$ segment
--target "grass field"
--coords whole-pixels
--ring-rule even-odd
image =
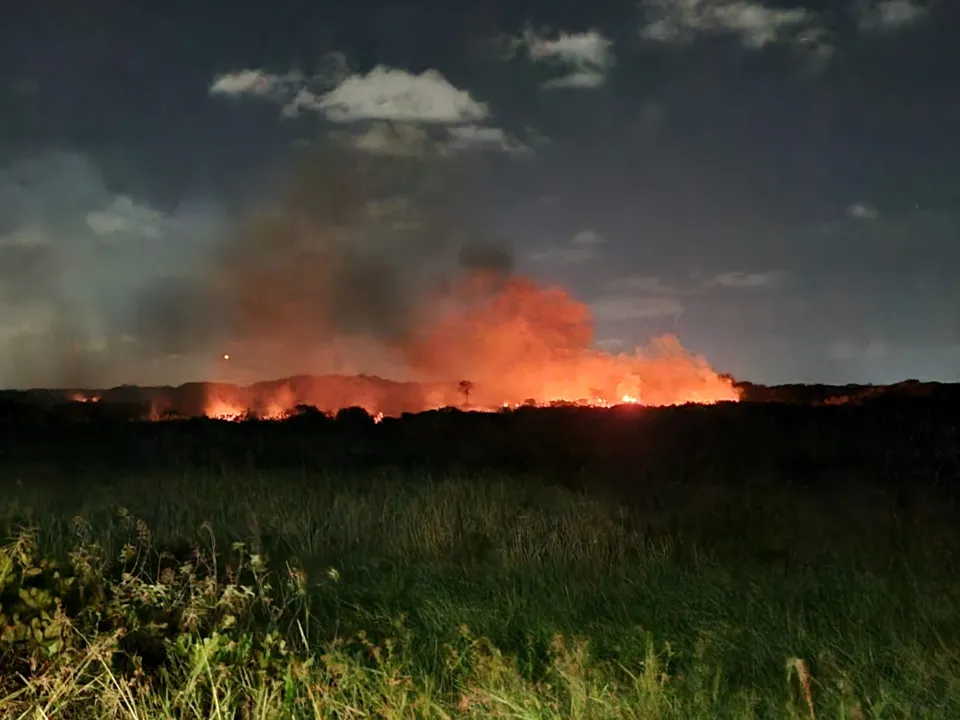
[[[88,478],[73,483],[5,470],[1,526],[10,543],[0,559],[2,718],[456,718],[960,717],[960,591],[957,530],[940,507],[924,504],[905,516],[882,494],[829,505],[799,489],[760,484],[732,491],[700,483],[667,508],[617,502],[507,477],[312,476],[296,473],[178,474]],[[39,558],[60,559],[74,583],[66,589]],[[51,598],[28,589],[34,585],[50,589]]]

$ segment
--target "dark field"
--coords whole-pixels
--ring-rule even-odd
[[[960,450],[953,388],[930,393],[892,394],[839,404],[755,402],[671,408],[527,408],[501,413],[429,412],[376,422],[362,410],[343,411],[335,419],[307,410],[284,422],[130,422],[120,411],[28,408],[11,399],[0,410],[0,472],[3,534],[11,543],[0,559],[2,717],[153,718],[454,718],[960,717],[960,533],[957,509]]]

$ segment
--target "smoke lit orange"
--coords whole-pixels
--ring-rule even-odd
[[[631,353],[611,354],[592,348],[593,330],[589,309],[560,288],[541,288],[527,278],[503,279],[474,273],[434,297],[419,310],[419,326],[385,351],[400,352],[412,374],[429,386],[420,399],[405,399],[404,408],[423,411],[451,405],[491,411],[510,406],[564,402],[596,406],[635,404],[656,406],[738,400],[738,394],[729,378],[712,371],[704,358],[688,354],[674,335],[658,338],[648,348]],[[287,387],[277,391],[225,398],[221,390],[207,401],[206,414],[211,417],[236,418],[251,410],[257,416],[280,418],[298,405],[311,405],[330,412],[346,406],[361,406],[374,416],[391,415],[390,398],[377,397],[358,385],[354,393],[345,381],[340,388],[296,392]]]

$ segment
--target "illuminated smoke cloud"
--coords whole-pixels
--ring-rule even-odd
[[[176,383],[188,378],[250,382],[300,374],[365,373],[432,383],[429,390],[403,389],[405,408],[419,409],[458,402],[456,383],[466,379],[475,385],[470,402],[491,407],[532,398],[613,402],[625,397],[655,404],[734,398],[733,389],[700,359],[687,355],[676,340],[665,340],[646,353],[611,355],[594,349],[590,310],[561,288],[544,288],[514,273],[511,251],[474,230],[467,234],[457,219],[470,185],[445,162],[353,154],[338,148],[324,148],[301,159],[278,192],[225,223],[213,213],[182,210],[168,216],[130,198],[108,192],[95,170],[80,157],[54,157],[6,169],[0,180],[0,202],[14,220],[3,236],[4,339],[14,361],[3,368],[5,385],[109,385],[126,382]],[[314,385],[298,390],[288,385],[252,396],[211,397],[208,409],[254,405],[274,415],[302,402],[321,406],[359,404],[377,413],[391,401],[362,382],[342,380],[340,387]]]

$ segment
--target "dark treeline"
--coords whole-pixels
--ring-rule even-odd
[[[99,473],[135,474],[157,471],[195,471],[285,470],[327,474],[389,469],[410,469],[429,474],[494,472],[533,477],[579,489],[612,491],[624,499],[669,487],[678,492],[703,484],[732,487],[754,483],[788,484],[830,493],[860,485],[888,490],[907,505],[921,494],[951,500],[960,488],[960,417],[950,395],[913,397],[891,394],[856,403],[811,405],[770,402],[747,402],[665,408],[626,406],[608,409],[572,406],[543,408],[527,407],[494,413],[446,409],[383,419],[379,424],[361,408],[349,408],[331,416],[303,406],[288,421],[220,421],[201,418],[164,422],[140,422],[136,405],[83,403],[43,408],[13,400],[0,401],[0,474],[30,477],[90,478]]]
[[[463,383],[433,383],[399,382],[369,375],[301,375],[242,386],[220,383],[191,382],[178,386],[145,387],[126,385],[105,389],[75,388],[16,390],[0,390],[0,412],[11,412],[20,405],[34,406],[33,416],[37,417],[54,408],[59,415],[68,412],[78,418],[126,415],[137,418],[151,414],[162,417],[177,416],[188,417],[202,415],[209,398],[230,399],[240,406],[256,410],[267,401],[282,397],[284,407],[298,403],[318,406],[325,411],[357,405],[371,406],[390,417],[435,406],[435,398],[441,397],[451,404],[464,402]],[[837,404],[855,404],[893,398],[925,398],[938,402],[960,402],[960,385],[908,380],[894,385],[859,385],[796,384],[769,386],[737,381],[734,385],[742,400],[749,402],[771,402],[808,405]],[[95,404],[74,402],[77,398],[96,399],[101,407],[110,406],[109,410],[82,406]],[[22,416],[32,414],[24,408],[16,411]],[[67,412],[63,405],[77,405]]]

